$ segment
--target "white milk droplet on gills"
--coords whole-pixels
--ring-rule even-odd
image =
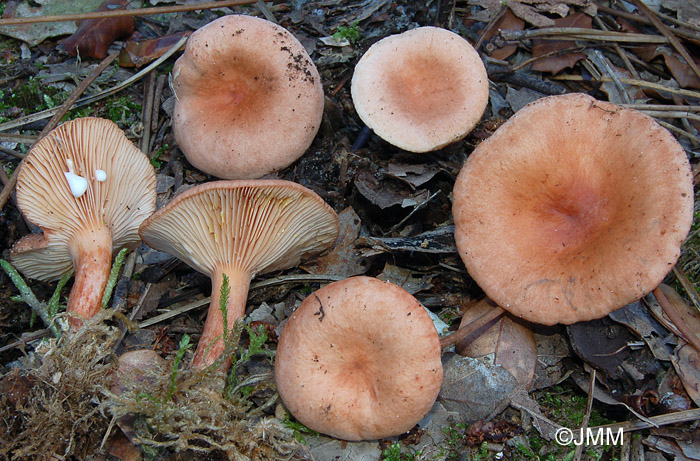
[[[88,184],[86,179],[74,173],[74,167],[73,163],[71,159],[67,159],[66,161],[69,171],[64,173],[65,176],[70,188],[72,195],[77,198],[81,197],[87,190]]]
[[[98,182],[102,182],[106,181],[107,177],[107,175],[105,171],[99,169],[95,171],[95,177]]]

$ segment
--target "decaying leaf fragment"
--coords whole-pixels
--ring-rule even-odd
[[[590,15],[594,15],[597,10],[596,4],[589,0],[505,0],[505,5],[518,17],[529,23],[538,27],[550,27],[554,25],[554,20],[540,13],[549,13],[564,17],[568,15],[571,6],[575,6],[582,7],[581,10]],[[468,4],[483,7],[484,11],[479,12],[470,16],[474,19],[487,22],[495,15],[499,12],[504,2],[501,0],[470,0]]]
[[[129,37],[134,32],[134,19],[130,15],[121,17],[83,20],[79,23],[78,30],[63,42],[66,52],[72,55],[102,59],[106,57],[110,45],[116,40]],[[127,8],[128,0],[107,0],[100,5],[96,11],[110,11]]]

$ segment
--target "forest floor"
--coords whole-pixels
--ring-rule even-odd
[[[167,80],[181,49],[174,43],[221,15],[240,13],[273,19],[299,38],[319,70],[326,98],[322,126],[307,153],[288,168],[268,176],[297,182],[319,194],[340,216],[341,236],[335,251],[300,267],[257,277],[251,287],[246,311],[253,326],[240,324],[228,340],[235,355],[232,377],[187,368],[202,327],[211,290],[211,280],[183,263],[143,245],[126,256],[110,305],[78,334],[58,342],[29,306],[49,302],[58,285],[26,279],[38,302],[27,298],[4,272],[0,272],[0,459],[312,459],[325,460],[504,459],[700,460],[700,360],[650,295],[599,320],[547,327],[505,317],[498,320],[476,356],[458,359],[476,372],[451,384],[450,395],[463,395],[462,399],[439,399],[427,417],[406,435],[378,441],[346,442],[323,436],[298,423],[279,402],[272,373],[275,348],[285,318],[311,293],[330,281],[363,274],[394,282],[409,291],[451,331],[483,305],[484,294],[468,274],[453,242],[452,188],[469,153],[523,106],[544,96],[577,92],[647,112],[673,133],[688,154],[697,185],[700,138],[700,6],[697,1],[660,0],[648,3],[654,11],[642,11],[632,2],[573,0],[440,0],[276,1],[265,3],[135,16],[134,28],[104,19],[75,34],[90,43],[105,39],[105,59],[68,54],[66,37],[75,32],[74,21],[0,27],[0,178],[10,192],[14,172],[51,117],[101,63],[106,64],[83,95],[96,95],[127,82],[117,91],[71,107],[62,120],[91,116],[112,119],[149,158],[158,176],[158,206],[192,186],[216,179],[191,167],[179,149],[170,128],[174,97]],[[452,29],[476,46],[487,68],[490,87],[489,103],[479,124],[466,138],[431,153],[412,155],[373,135],[356,145],[364,126],[354,108],[350,92],[354,65],[371,45],[384,37],[427,25]],[[700,215],[696,191],[695,221],[678,263],[665,281],[664,292],[694,334],[700,336],[697,287],[700,280]],[[138,349],[155,350],[165,361],[121,393],[115,391],[114,374],[119,354]],[[12,194],[3,194],[0,228],[1,259],[9,260],[12,244],[38,228],[23,218]],[[23,15],[28,7],[43,15],[95,10],[98,0],[5,1],[0,7],[4,18]],[[580,445],[556,442],[556,429],[606,426],[601,434],[625,436]],[[133,1],[130,8],[167,8],[196,3],[186,0]],[[515,354],[520,368],[508,370],[498,364],[498,355]],[[53,301],[60,309],[71,287],[70,281]],[[146,68],[165,52],[170,54],[153,68]],[[688,65],[685,54],[695,58],[695,67]]]

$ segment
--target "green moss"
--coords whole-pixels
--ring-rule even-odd
[[[110,99],[105,105],[106,117],[108,118],[116,123],[127,124],[137,120],[140,116],[141,109],[142,109],[141,105],[134,102],[127,96],[121,96]]]

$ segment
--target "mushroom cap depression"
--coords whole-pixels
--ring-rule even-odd
[[[426,152],[435,150],[465,137],[479,121],[488,103],[489,88],[486,70],[478,54],[466,40],[449,30],[433,27],[420,27],[400,34],[387,37],[372,45],[357,63],[352,80],[351,93],[356,110],[363,122],[384,140],[402,149],[413,152]]]
[[[179,195],[144,222],[139,231],[142,238],[149,246],[175,256],[200,272],[210,276],[223,267],[235,267],[255,275],[296,266],[304,256],[320,253],[334,244],[339,232],[337,215],[319,196],[299,184],[282,180],[231,180],[206,183],[192,188]]]
[[[472,152],[458,176],[453,193],[453,210],[457,248],[469,273],[490,298],[514,314],[541,324],[571,323],[598,318],[641,297],[656,287],[676,262],[693,218],[693,184],[690,166],[684,150],[670,133],[644,114],[581,94],[569,94],[543,98],[524,107]]]
[[[110,120],[88,117],[72,120],[59,126],[35,144],[21,165],[17,181],[17,203],[27,219],[41,228],[45,233],[27,235],[13,246],[12,263],[28,277],[46,281],[56,280],[73,270],[71,246],[77,244],[85,231],[106,226],[111,235],[113,249],[136,246],[139,242],[138,228],[142,221],[155,211],[156,189],[156,177],[147,157],[129,141],[120,128]],[[85,178],[87,189],[77,198],[72,190],[65,174],[71,170],[78,176]]]
[[[303,424],[317,431],[345,440],[362,440],[388,437],[408,431],[430,410],[439,392],[442,380],[441,350],[437,332],[428,313],[414,297],[397,285],[367,277],[354,277],[322,287],[306,298],[288,321],[281,335],[276,355],[275,378],[279,393],[288,410]]]
[[[317,70],[301,43],[287,30],[269,21],[245,15],[229,15],[217,19],[196,31],[189,37],[184,54],[177,60],[172,73],[176,100],[173,117],[173,131],[179,146],[191,164],[200,170],[220,178],[231,179],[257,178],[290,165],[302,155],[311,144],[321,123],[324,103],[322,84]]]

